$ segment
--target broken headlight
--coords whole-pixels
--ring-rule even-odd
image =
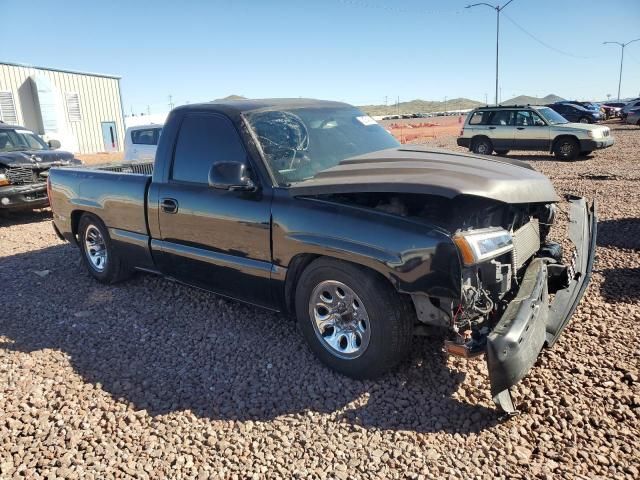
[[[463,262],[465,266],[473,265],[491,259],[508,252],[513,249],[513,240],[511,234],[506,230],[499,228],[486,228],[488,229],[471,230],[459,233],[454,236],[453,240],[459,251]]]

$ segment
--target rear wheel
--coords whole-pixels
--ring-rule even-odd
[[[497,155],[507,155],[509,152],[509,150],[497,150],[495,151]]]
[[[579,119],[579,123],[587,123],[585,124],[591,123],[591,120],[587,117],[582,117]]]
[[[362,267],[332,259],[322,258],[311,263],[301,275],[296,292],[296,313],[298,325],[311,349],[322,362],[337,372],[355,378],[371,378],[379,376],[394,366],[410,352],[414,320],[414,314],[407,304],[384,278]]]
[[[78,240],[80,248],[82,252],[82,260],[90,274],[97,280],[103,283],[112,284],[123,280],[131,276],[132,271],[125,266],[118,252],[114,249],[106,227],[102,221],[96,216],[92,214],[85,213],[80,219],[78,229]]]
[[[479,138],[474,140],[472,149],[474,153],[478,154],[487,155],[491,155],[493,148],[492,142],[487,138]]]
[[[578,141],[574,138],[567,137],[557,140],[554,149],[554,153],[557,158],[563,160],[574,160],[578,155],[580,151]]]

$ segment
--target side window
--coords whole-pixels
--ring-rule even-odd
[[[140,129],[138,130],[132,130],[131,133],[132,143],[140,145],[157,145],[157,129]]]
[[[485,125],[487,122],[489,114],[489,112],[483,111],[478,111],[473,113],[469,121],[469,125]]]
[[[513,115],[514,112],[511,110],[498,110],[500,111],[495,111],[490,121],[490,125],[505,126],[512,125]]]
[[[539,114],[535,112],[531,112],[531,114],[533,121],[533,125],[536,126],[546,126],[546,124]]]
[[[171,175],[172,180],[204,184],[208,184],[208,174],[212,164],[223,161],[246,161],[246,153],[239,135],[229,120],[222,116],[210,114],[190,114],[185,117],[181,125],[176,145]]]

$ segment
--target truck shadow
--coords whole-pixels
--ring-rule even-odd
[[[623,267],[606,269],[599,272],[604,276],[601,286],[601,294],[608,302],[636,303],[640,298],[640,267]],[[598,246],[632,250],[640,253],[640,218],[621,218],[598,222]]]
[[[115,401],[124,402],[155,416],[186,410],[205,418],[231,420],[269,420],[281,415],[314,411],[331,415],[333,420],[361,425],[365,428],[406,429],[424,432],[437,431],[468,433],[491,427],[500,421],[497,411],[489,407],[457,400],[453,397],[466,375],[448,368],[441,346],[441,339],[416,338],[411,358],[395,371],[376,381],[356,381],[337,374],[322,366],[308,350],[292,321],[282,315],[263,311],[150,275],[139,275],[124,284],[109,286],[98,284],[82,269],[76,249],[68,245],[59,245],[45,249],[3,258],[0,264],[0,281],[6,306],[0,326],[0,335],[7,338],[0,348],[27,353],[44,349],[55,349],[66,353],[73,368],[83,379],[110,394]],[[50,271],[42,278],[33,272]]]
[[[26,224],[43,222],[52,220],[52,211],[47,207],[46,209],[9,212],[0,212],[0,228]]]

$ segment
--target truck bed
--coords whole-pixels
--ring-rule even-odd
[[[153,169],[153,163],[122,163],[72,168],[52,168],[50,172],[51,196],[56,222],[64,236],[73,231],[73,212],[80,211],[93,213],[100,217],[108,228],[121,230],[148,237],[145,204],[147,191]]]

